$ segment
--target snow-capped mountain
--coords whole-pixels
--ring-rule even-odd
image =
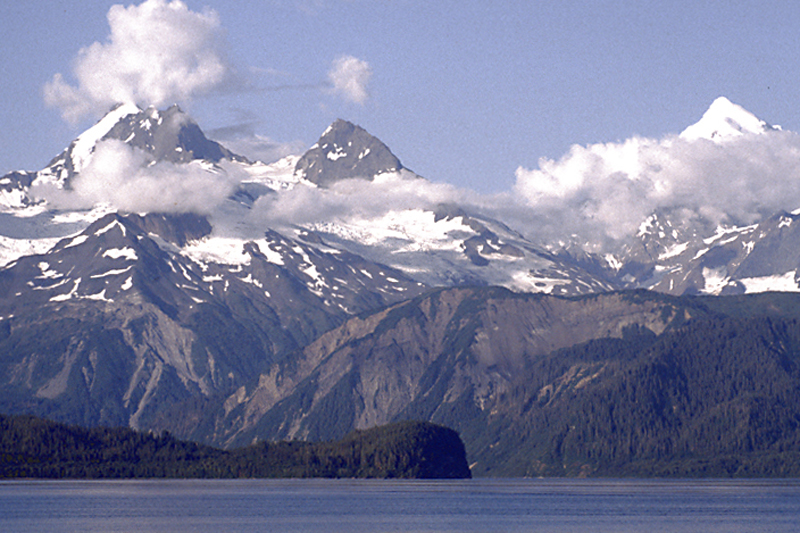
[[[680,207],[660,210],[643,220],[637,232],[612,259],[616,274],[615,280],[624,288],[642,288],[673,294],[737,294],[772,291],[800,291],[800,257],[793,251],[797,240],[795,232],[797,213],[777,212],[755,223],[719,225],[697,213],[687,212]],[[686,128],[678,137],[687,143],[708,142],[727,144],[747,136],[758,136],[781,131],[781,127],[771,125],[723,97],[717,98],[698,122]]]
[[[233,435],[295,435],[297,428],[325,422],[343,404],[369,413],[372,421],[388,419],[380,400],[366,407],[359,398],[380,398],[384,389],[370,389],[379,379],[336,364],[337,380],[325,375],[323,362],[307,357],[309,345],[322,357],[337,353],[345,339],[364,341],[363,360],[388,361],[429,359],[430,367],[417,377],[430,385],[451,374],[437,366],[441,349],[484,346],[491,357],[469,380],[484,396],[471,397],[468,388],[453,387],[473,409],[489,396],[509,338],[495,320],[496,299],[507,301],[506,315],[521,320],[514,330],[554,350],[576,341],[571,328],[563,330],[560,344],[540,336],[554,320],[569,323],[558,309],[565,300],[595,306],[584,316],[594,338],[622,334],[634,322],[656,334],[652,317],[666,317],[655,296],[651,316],[639,324],[614,310],[637,295],[574,299],[525,297],[542,305],[542,312],[527,318],[516,307],[523,298],[502,289],[478,289],[474,286],[501,286],[516,292],[571,296],[641,288],[678,295],[800,290],[800,212],[780,212],[751,224],[722,226],[678,209],[662,209],[647,216],[615,253],[599,256],[581,249],[545,247],[506,223],[461,205],[424,198],[436,186],[404,167],[387,146],[360,127],[342,120],[334,122],[308,151],[270,164],[249,161],[211,140],[176,106],[163,111],[121,105],[76,139],[43,170],[14,172],[0,179],[0,369],[0,412],[30,412],[69,422],[167,429],[188,438],[219,442]],[[105,204],[69,208],[69,202],[54,204],[41,190],[57,190],[66,199],[92,171],[106,143],[125,147],[144,168],[164,168],[234,184],[206,212],[124,212]],[[719,98],[697,124],[687,129],[677,143],[702,143],[715,149],[736,136],[773,135],[775,129],[726,100]],[[464,337],[460,332],[478,307],[488,310],[484,333]],[[386,381],[414,389],[410,374],[396,374]],[[396,329],[406,332],[381,345],[384,332]],[[527,358],[530,342],[515,342],[514,349]],[[435,412],[424,394],[414,401]],[[460,317],[452,323],[438,320],[446,315]],[[432,323],[409,330],[410,322]],[[341,404],[325,398],[350,398]]]
[[[24,233],[5,236],[4,263],[32,250],[43,252],[57,239],[78,232],[109,209],[84,210],[56,217],[43,201],[33,197],[31,191],[44,182],[68,190],[72,181],[90,164],[97,145],[112,138],[146,154],[147,165],[165,161],[173,164],[200,165],[205,173],[236,173],[239,181],[234,193],[213,218],[217,227],[192,247],[203,250],[221,264],[231,264],[233,248],[239,256],[251,240],[269,229],[246,223],[250,209],[258,199],[297,187],[329,187],[346,180],[398,180],[408,184],[427,181],[406,169],[383,143],[358,126],[338,119],[302,157],[291,156],[270,165],[250,162],[205,137],[199,127],[176,106],[161,112],[153,108],[143,110],[131,105],[118,107],[79,137],[44,169],[36,173],[15,173],[4,178],[6,188],[25,200],[5,205],[11,221],[36,220],[35,227],[52,227],[49,242]],[[468,213],[457,207],[440,205],[429,209],[411,208],[386,209],[380,216],[350,216],[277,228],[288,238],[300,239],[312,237],[319,250],[337,249],[392,268],[425,285],[450,285],[461,284],[500,285],[522,291],[574,294],[614,289],[616,285],[589,272],[569,256],[558,256],[536,245],[498,221]]]
[[[269,232],[240,249],[232,250],[227,265],[210,261],[201,240],[213,230],[205,218],[195,215],[124,215],[113,213],[101,217],[79,234],[61,240],[45,254],[26,255],[0,269],[0,327],[5,345],[0,382],[3,409],[13,412],[24,411],[28,406],[44,404],[53,417],[74,420],[73,404],[80,404],[82,422],[151,427],[156,418],[181,407],[182,403],[232,392],[259,372],[343,321],[346,317],[418,295],[426,288],[396,271],[339,251],[322,252],[316,247]]]
[[[500,285],[519,291],[544,292],[563,295],[610,290],[616,287],[613,283],[587,270],[570,256],[554,254],[533,243],[500,221],[466,211],[459,206],[439,204],[428,208],[418,207],[408,208],[387,206],[377,215],[363,215],[357,212],[328,220],[305,223],[301,231],[311,231],[329,245],[392,267],[429,286],[472,285]],[[317,142],[296,163],[295,176],[299,184],[311,183],[326,188],[347,180],[369,180],[375,184],[402,185],[409,188],[423,187],[429,182],[404,167],[398,158],[379,140],[361,128],[344,120],[337,120],[325,131]]]
[[[761,133],[772,130],[779,130],[780,126],[773,126],[762,120],[740,106],[723,97],[718,97],[711,105],[698,122],[686,128],[679,136],[683,139],[689,141],[700,139],[712,140],[717,142],[736,137],[748,133]]]
[[[617,254],[596,257],[581,251],[548,248],[534,243],[504,223],[450,204],[432,204],[428,207],[387,206],[378,213],[360,212],[272,227],[251,216],[254,204],[266,198],[280,204],[282,192],[299,188],[329,188],[332,195],[347,195],[349,189],[336,187],[350,180],[367,180],[378,186],[393,181],[411,189],[429,182],[405,168],[386,145],[360,127],[341,119],[333,123],[304,155],[288,157],[271,164],[249,161],[206,138],[198,125],[175,105],[163,111],[121,104],[74,141],[41,172],[13,172],[0,180],[4,212],[0,214],[0,258],[4,264],[32,253],[45,253],[61,238],[76,234],[112,209],[105,205],[75,211],[53,210],[32,192],[43,183],[67,189],[90,163],[99,143],[113,139],[145,154],[148,166],[162,162],[180,165],[194,165],[211,174],[236,174],[237,184],[231,196],[210,219],[211,231],[177,248],[186,257],[200,253],[217,265],[237,265],[247,246],[268,233],[303,243],[321,253],[347,253],[401,272],[409,279],[426,286],[473,285],[499,285],[518,291],[568,295],[628,288],[646,288],[678,294],[686,292],[719,293],[723,278],[729,292],[738,279],[734,274],[741,264],[757,263],[758,259],[746,260],[761,238],[780,239],[775,229],[760,231],[735,253],[737,263],[709,265],[710,258],[726,255],[715,250],[732,242],[718,236],[748,234],[748,228],[719,227],[695,218],[687,220],[679,211],[653,213]],[[716,99],[702,118],[679,135],[685,142],[722,141],[744,135],[756,135],[776,129],[725,98]],[[797,269],[781,261],[781,271],[758,273],[762,283],[739,283],[736,290],[796,290],[797,283],[788,283],[788,273]]]
[[[44,169],[37,174],[34,182],[52,182],[61,187],[68,187],[72,179],[88,166],[99,142],[112,139],[118,140],[147,154],[149,161],[167,161],[175,163],[188,163],[195,160],[218,162],[223,159],[247,161],[242,157],[232,153],[217,143],[206,138],[197,124],[176,105],[161,112],[153,107],[143,110],[132,104],[122,104],[113,109],[95,125],[81,135],[74,141]]]

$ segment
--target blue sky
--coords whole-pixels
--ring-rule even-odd
[[[540,157],[558,159],[574,145],[620,141],[637,135],[656,138],[678,132],[697,120],[717,96],[723,95],[767,121],[793,131],[800,131],[800,4],[793,2],[705,2],[591,1],[513,2],[378,0],[285,0],[263,1],[186,0],[185,5],[194,13],[216,12],[215,47],[222,52],[231,77],[209,91],[176,98],[207,133],[251,135],[291,150],[312,145],[330,122],[340,117],[357,123],[384,141],[407,167],[431,180],[488,193],[511,189],[518,167],[536,168]],[[74,69],[82,48],[109,41],[108,13],[114,1],[31,0],[0,3],[0,148],[0,173],[19,169],[38,170],[98,117],[86,114],[74,125],[63,120],[58,107],[45,105],[44,88],[60,72],[66,85],[78,87]],[[329,74],[336,58],[354,57],[369,69],[365,98],[332,89]]]

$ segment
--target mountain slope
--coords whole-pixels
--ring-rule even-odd
[[[798,296],[769,294],[724,300],[664,297],[645,292],[608,294],[570,299],[514,294],[494,289],[447,289],[400,304],[379,313],[355,319],[321,337],[298,355],[275,367],[225,402],[229,427],[243,428],[227,442],[240,444],[256,437],[323,439],[390,420],[425,419],[455,427],[464,438],[474,475],[784,475],[800,471],[800,455],[789,453],[800,441],[800,337]]]
[[[796,252],[798,241],[798,215],[783,212],[749,226],[718,228],[713,232],[687,234],[654,215],[641,230],[642,248],[638,254],[631,254],[630,259],[619,271],[619,278],[627,276],[629,285],[672,294],[705,294],[724,295],[778,291],[799,292],[798,273],[800,258]]]
[[[253,375],[337,325],[348,316],[417,294],[423,287],[394,271],[353,256],[323,252],[273,232],[247,245],[236,265],[220,264],[183,255],[178,244],[196,243],[211,230],[206,219],[191,215],[128,215],[108,214],[75,237],[64,239],[45,254],[24,257],[0,270],[0,314],[2,318],[1,409],[8,413],[27,412],[74,423],[120,425],[142,428],[173,424],[188,432],[201,416],[186,409],[187,419],[170,421],[163,412],[187,403],[199,406],[219,394],[229,394]]]
[[[480,434],[483,465],[478,470],[490,475],[553,475],[757,477],[774,476],[797,476],[800,471],[800,413],[797,408],[800,373],[798,343],[800,336],[797,320],[761,316],[709,317],[663,335],[594,342],[555,353],[527,369]]]
[[[794,403],[795,295],[711,299],[614,290],[637,288],[678,295],[732,295],[773,290],[798,291],[797,214],[781,212],[748,226],[721,227],[676,208],[654,212],[614,256],[540,245],[500,220],[453,203],[437,203],[436,186],[405,168],[382,142],[351,122],[336,121],[307,153],[267,165],[238,156],[211,140],[176,106],[163,111],[120,106],[79,137],[43,171],[9,173],[0,182],[0,411],[41,415],[70,423],[118,425],[169,431],[182,437],[227,446],[260,438],[333,438],[356,428],[416,417],[459,428],[481,473],[573,474],[617,471],[642,472],[663,460],[662,471],[691,472],[690,461],[706,461],[712,453],[741,455],[748,438],[759,452],[792,445],[795,411],[777,408],[786,397]],[[141,156],[141,173],[155,167],[231,183],[202,213],[126,213],[104,203],[73,210],[36,193],[48,187],[69,199],[107,141]],[[712,148],[742,136],[773,135],[771,127],[726,100],[719,100],[680,143],[696,142]],[[738,366],[775,390],[750,386],[753,380],[736,371],[724,394],[703,380],[696,363],[723,368],[726,349],[734,350]],[[708,447],[698,456],[688,443],[720,432],[696,405],[722,415],[718,425],[735,424],[741,441]],[[637,417],[629,432],[572,423],[623,424],[611,411]],[[684,453],[688,463],[669,463],[668,450]],[[597,449],[586,448],[593,435],[603,436]],[[773,422],[783,435],[763,436]],[[148,177],[169,180],[172,175],[157,173]],[[716,333],[703,340],[703,327]]]
[[[427,419],[466,405],[489,405],[503,394],[530,360],[556,350],[598,338],[619,337],[628,327],[642,327],[660,333],[667,327],[690,317],[693,312],[678,302],[616,294],[570,299],[536,295],[523,295],[496,288],[443,289],[350,321],[327,333],[282,364],[276,366],[226,401],[227,418],[236,417],[228,426],[239,428],[237,439],[249,439],[251,435],[284,438],[324,439],[342,435],[348,431],[406,417]]]

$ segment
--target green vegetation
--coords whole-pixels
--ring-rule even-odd
[[[289,477],[404,478],[470,478],[462,441],[456,432],[444,427],[422,422],[404,422],[352,433],[340,441],[323,443],[294,442],[262,442],[243,448],[227,451],[175,439],[168,434],[152,435],[125,428],[85,428],[64,425],[30,416],[0,416],[0,478],[266,478]]]
[[[460,431],[476,464],[474,475],[522,476],[800,477],[800,320],[793,318],[723,316],[717,315],[694,321],[658,336],[646,330],[628,330],[622,339],[601,339],[564,349],[531,362],[512,389],[501,396],[499,413],[480,420],[489,439],[477,439],[473,427],[447,422]]]

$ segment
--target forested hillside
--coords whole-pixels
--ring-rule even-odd
[[[260,442],[244,448],[227,451],[175,439],[168,434],[158,436],[134,431],[126,428],[100,428],[88,429],[60,424],[29,416],[0,416],[0,478],[261,478],[294,477],[399,478],[459,478],[470,477],[463,444],[455,431],[429,423],[406,422],[354,433],[339,441],[323,443],[291,442]]]
[[[372,315],[353,320],[326,335],[292,360],[263,376],[230,413],[255,424],[239,438],[261,433],[272,438],[337,439],[354,428],[408,419],[428,420],[456,429],[463,438],[474,476],[800,476],[800,295],[775,293],[736,297],[675,297],[640,291],[562,299],[538,295],[521,295],[494,288],[463,288],[437,291]]]
[[[800,475],[800,323],[797,319],[716,317],[696,321],[657,337],[647,330],[629,330],[622,339],[603,339],[560,350],[531,363],[515,380],[515,386],[498,399],[495,413],[460,426],[472,448],[485,465],[475,469],[483,475],[551,475],[763,477]]]

